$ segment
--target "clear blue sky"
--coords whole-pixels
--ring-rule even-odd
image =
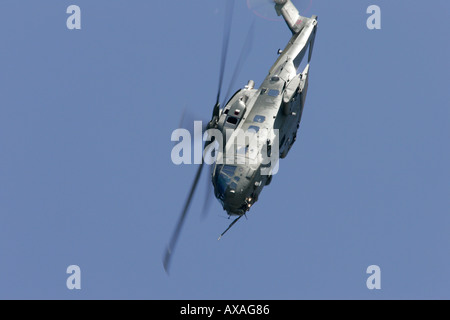
[[[2,0],[0,10],[0,298],[77,299],[388,299],[450,298],[450,149],[449,31],[450,1],[363,0],[357,1],[314,0],[308,15],[319,15],[319,27],[312,63],[308,96],[297,143],[280,165],[280,170],[245,220],[241,220],[219,243],[216,238],[230,224],[216,200],[206,221],[199,218],[206,186],[202,182],[177,247],[169,277],[162,267],[162,254],[172,232],[197,168],[172,165],[170,134],[177,127],[184,108],[205,119],[211,115],[217,87],[224,9],[223,0],[121,1],[96,0],[50,1]],[[252,78],[259,86],[276,58],[276,51],[286,45],[291,33],[284,23],[265,20],[254,15],[243,0],[236,1],[226,85],[251,22],[256,20],[254,45],[248,60],[242,69],[235,90]],[[73,3],[82,9],[82,30],[66,29],[66,8]],[[81,291],[69,291],[66,287],[66,267],[75,264],[81,266]],[[380,265],[382,290],[369,291],[366,286],[367,266]],[[368,30],[366,8],[373,4],[381,6],[382,30]]]

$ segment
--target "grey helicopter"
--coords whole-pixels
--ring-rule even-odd
[[[291,0],[272,0],[277,15],[283,17],[293,36],[283,50],[278,50],[278,58],[261,84],[259,88],[255,88],[255,82],[251,79],[245,87],[239,90],[221,107],[220,100],[228,47],[230,26],[234,0],[226,0],[225,34],[223,39],[218,92],[211,119],[205,127],[204,159],[208,153],[210,159],[209,186],[214,188],[214,195],[230,217],[234,219],[225,231],[220,235],[219,240],[238,221],[244,216],[258,200],[259,195],[265,186],[269,185],[278,168],[278,160],[285,158],[296,140],[307,93],[310,65],[318,23],[315,14],[310,18],[302,16]],[[202,161],[198,168],[191,188],[172,236],[164,254],[163,263],[167,273],[177,241],[191,203],[206,161]],[[303,70],[299,70],[303,61],[307,57],[307,63]],[[203,208],[205,213],[207,205],[207,199]]]

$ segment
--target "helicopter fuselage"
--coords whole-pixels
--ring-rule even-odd
[[[298,130],[302,116],[308,85],[310,63],[317,26],[317,17],[307,18],[300,16],[297,11],[297,21],[292,14],[292,10],[297,10],[293,7],[279,8],[293,34],[285,49],[279,52],[279,57],[258,89],[253,88],[255,82],[251,81],[231,98],[221,110],[214,129],[219,130],[226,139],[220,149],[223,153],[220,161],[216,161],[211,175],[215,195],[229,215],[243,216],[257,200],[263,188],[271,182],[273,175],[278,171],[278,160],[287,156],[289,151],[296,140]],[[306,55],[308,60],[305,68],[299,72],[300,66]],[[244,132],[245,138],[240,140],[242,144],[237,144],[238,138]],[[260,132],[266,132],[261,139]],[[258,142],[252,145],[252,139]]]

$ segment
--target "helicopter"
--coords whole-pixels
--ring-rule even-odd
[[[251,79],[245,87],[239,90],[221,107],[220,100],[230,33],[225,33],[223,40],[218,92],[211,119],[205,127],[203,154],[204,160],[199,165],[191,188],[172,236],[164,254],[163,265],[167,273],[174,250],[206,161],[207,155],[210,160],[209,185],[214,188],[214,194],[228,215],[235,218],[225,231],[220,235],[219,239],[248,212],[255,203],[264,187],[270,184],[273,176],[277,172],[279,159],[285,158],[296,140],[307,93],[310,65],[318,23],[316,14],[309,18],[302,16],[291,0],[270,0],[274,6],[277,15],[282,16],[293,35],[284,50],[278,50],[278,58],[271,68],[259,88],[255,88],[255,82]],[[225,30],[229,30],[234,1],[227,0]],[[307,63],[303,70],[299,70],[304,59],[307,54]]]

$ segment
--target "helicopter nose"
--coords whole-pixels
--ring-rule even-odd
[[[245,214],[247,205],[246,204],[246,195],[244,192],[232,190],[228,190],[226,194],[224,205],[224,210],[226,210],[227,211],[229,215],[241,215]]]
[[[251,195],[253,189],[251,184],[253,180],[252,178],[255,172],[255,170],[251,168],[243,166],[223,165],[225,166],[218,166],[216,170],[216,174],[213,179],[215,188],[215,195],[216,197],[222,205],[224,210],[228,212],[231,215],[243,215],[250,209],[248,199],[252,198]]]

